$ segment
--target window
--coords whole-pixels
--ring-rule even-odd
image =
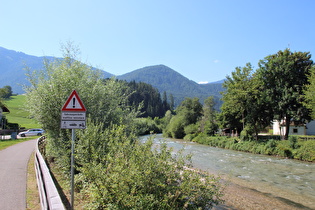
[[[297,128],[293,128],[293,133],[298,133],[298,129]]]

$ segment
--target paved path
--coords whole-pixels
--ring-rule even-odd
[[[0,151],[0,210],[26,210],[26,194],[27,172],[27,167],[30,156],[34,150],[35,146],[36,140],[32,140],[24,142],[9,147],[5,149]]]

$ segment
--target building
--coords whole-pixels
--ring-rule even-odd
[[[289,135],[315,135],[315,120],[313,120],[305,124],[297,124],[297,125],[292,122],[290,125]],[[273,135],[282,135],[282,137],[285,133],[285,122],[284,120],[280,122],[278,121],[274,121],[273,124]]]

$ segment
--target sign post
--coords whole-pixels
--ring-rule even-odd
[[[86,109],[79,96],[76,91],[74,89],[63,106],[61,110],[62,111],[61,116],[61,129],[72,129],[71,153],[71,209],[73,209],[74,205],[74,157],[75,135],[75,129],[85,129],[86,127]]]

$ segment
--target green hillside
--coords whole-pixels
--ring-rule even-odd
[[[25,127],[26,129],[33,128],[39,128],[40,126],[34,119],[30,119],[29,117],[29,113],[25,110],[26,96],[24,95],[18,95],[16,96],[11,96],[9,100],[5,100],[4,103],[6,107],[10,110],[10,113],[4,113],[9,123],[17,123],[21,126],[19,127]]]
[[[175,102],[175,107],[179,105],[186,97],[194,98],[195,97],[199,98],[201,103],[210,96],[214,96],[216,103],[216,109],[218,110],[221,105],[220,97],[221,98],[220,92],[224,90],[221,83],[208,84],[204,85],[199,84],[185,77],[174,70],[164,65],[157,65],[153,66],[150,66],[139,69],[133,71],[117,77],[117,79],[129,81],[143,82],[149,84],[158,89],[161,94],[165,91],[167,95],[172,94],[174,98]]]

